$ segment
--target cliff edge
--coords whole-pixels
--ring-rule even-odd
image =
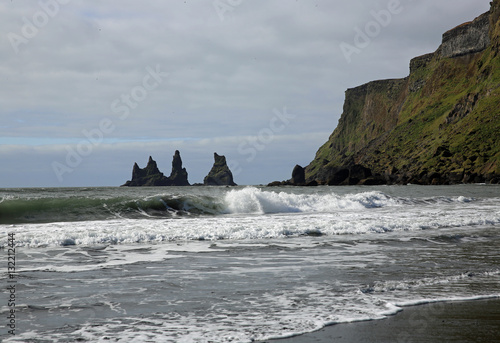
[[[328,140],[318,151],[314,159],[305,169],[306,183],[335,185],[346,184],[413,184],[500,183],[500,107],[500,59],[499,55],[500,37],[500,0],[493,0],[490,11],[443,34],[442,43],[436,52],[415,58],[410,61],[410,74],[407,78],[375,81],[346,91],[344,107],[339,123]]]

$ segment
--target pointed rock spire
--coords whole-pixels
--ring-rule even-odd
[[[182,161],[180,156],[180,152],[176,149],[172,162],[172,169],[171,174],[169,178],[172,183],[172,185],[177,186],[186,186],[190,185],[188,181],[188,174],[185,168],[182,168]]]
[[[204,185],[223,185],[236,186],[236,183],[234,183],[232,173],[227,165],[225,156],[214,153],[214,159],[215,161],[213,166],[208,175],[204,179]]]
[[[140,168],[137,163],[134,164],[132,172],[132,179],[126,182],[123,186],[188,186],[190,185],[187,178],[188,174],[185,168],[182,168],[182,162],[179,151],[176,149],[172,163],[172,171],[170,177],[167,177],[158,169],[156,161],[150,156],[146,168]]]

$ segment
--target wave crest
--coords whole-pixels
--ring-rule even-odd
[[[174,194],[163,193],[139,197],[136,193],[124,192],[116,192],[110,196],[96,193],[90,196],[84,196],[64,192],[36,197],[2,196],[0,200],[0,224],[40,223],[59,222],[94,221],[117,219],[134,219],[179,218],[197,216],[296,213],[338,213],[342,211],[361,211],[389,207],[415,207],[454,204],[461,206],[467,206],[479,200],[462,196],[452,197],[441,196],[424,198],[395,197],[376,190],[357,193],[339,194],[333,189],[320,188],[316,190],[312,188],[306,190],[293,188],[268,190],[270,189],[251,187],[228,189],[222,188],[206,189],[193,188]]]
[[[341,196],[334,193],[328,194],[292,194],[294,193],[264,191],[260,189],[252,187],[248,187],[240,190],[232,190],[226,194],[224,201],[226,205],[226,209],[227,213],[236,214],[242,214],[253,213],[257,214],[278,213],[309,212],[333,212],[344,209],[353,209],[376,208],[398,204],[396,200],[381,192],[374,191],[355,194],[349,194]]]

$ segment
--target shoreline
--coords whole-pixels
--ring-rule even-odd
[[[408,306],[403,307],[402,311],[385,319],[336,324],[325,327],[317,331],[286,338],[272,339],[254,342],[259,343],[353,343],[368,342],[372,343],[403,342],[437,343],[446,342],[464,343],[469,342],[496,342],[500,340],[500,298],[489,298],[489,299],[440,302]]]

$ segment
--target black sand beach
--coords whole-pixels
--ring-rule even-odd
[[[403,311],[386,319],[362,322],[332,325],[315,332],[290,338],[265,341],[271,343],[324,343],[328,342],[341,343],[355,343],[368,342],[372,343],[385,342],[391,342],[406,343],[410,342],[433,343],[451,342],[455,343],[476,342],[500,342],[500,299],[494,299],[459,302],[435,303],[417,306],[405,307]]]

